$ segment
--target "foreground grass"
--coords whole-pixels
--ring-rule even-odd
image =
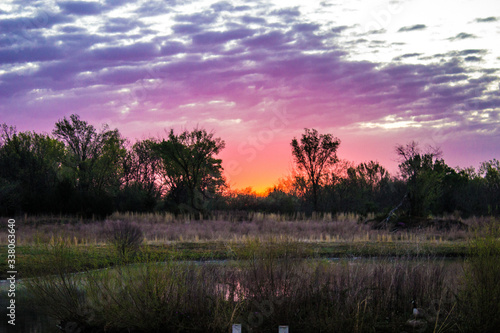
[[[66,331],[90,332],[105,328],[105,332],[226,332],[235,323],[243,324],[245,332],[274,332],[278,325],[286,323],[295,331],[304,332],[371,332],[375,331],[400,332],[407,327],[411,314],[411,300],[415,299],[428,310],[428,315],[420,321],[423,328],[432,331],[432,327],[446,328],[459,320],[454,315],[455,302],[453,298],[460,273],[460,265],[447,263],[439,260],[425,259],[416,262],[407,258],[388,261],[381,260],[352,263],[302,259],[309,254],[299,243],[282,240],[271,239],[265,242],[255,240],[233,245],[230,251],[238,260],[224,263],[197,263],[171,260],[163,263],[147,261],[142,264],[121,265],[111,269],[90,271],[84,274],[66,274],[69,268],[75,267],[72,249],[63,244],[57,244],[43,262],[50,267],[50,275],[25,280],[31,302],[41,311],[58,320]]]

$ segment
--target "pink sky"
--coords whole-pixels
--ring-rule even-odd
[[[170,127],[178,131],[199,126],[213,131],[227,143],[222,155],[229,183],[235,188],[252,187],[260,192],[288,173],[292,166],[290,140],[302,134],[304,128],[315,128],[321,133],[331,133],[342,141],[338,154],[340,158],[357,162],[377,160],[394,174],[398,170],[393,146],[414,140],[426,145],[440,146],[449,165],[467,167],[499,156],[500,97],[499,92],[500,48],[497,43],[500,30],[500,18],[490,14],[500,12],[497,1],[441,1],[440,7],[430,2],[363,1],[350,4],[335,0],[311,4],[300,1],[129,1],[125,6],[120,0],[102,1],[35,1],[28,4],[12,0],[0,3],[0,123],[16,125],[18,129],[51,132],[57,120],[75,113],[96,126],[105,122],[132,140],[163,135]],[[445,9],[453,5],[453,13]]]

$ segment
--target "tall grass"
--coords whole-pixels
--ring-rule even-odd
[[[431,309],[425,325],[428,331],[454,320],[452,299],[458,276],[457,266],[431,260],[417,262],[407,259],[382,262],[369,261],[337,262],[300,259],[303,254],[300,246],[288,239],[269,238],[265,241],[257,240],[229,245],[239,260],[233,262],[197,264],[182,262],[156,263],[146,260],[144,264],[136,264],[78,274],[57,274],[72,264],[64,243],[54,249],[50,262],[55,274],[26,281],[32,301],[39,309],[58,319],[63,327],[74,329],[105,329],[110,332],[128,331],[149,332],[227,332],[234,323],[243,324],[245,332],[275,332],[278,325],[287,324],[294,332],[371,332],[375,331],[400,332],[405,329],[406,322],[411,316],[411,300],[416,299],[420,305]],[[438,310],[442,315],[436,316]]]
[[[474,330],[480,332],[491,332],[498,331],[500,327],[500,285],[499,281],[500,273],[500,224],[493,219],[485,228],[479,231],[476,238],[471,241],[470,254],[466,263],[463,284],[463,288],[460,292],[459,296],[460,302],[461,321],[462,325],[465,329],[470,331]]]
[[[139,226],[144,234],[144,239],[149,243],[160,243],[180,241],[226,241],[234,239],[257,238],[267,238],[272,236],[281,235],[302,241],[378,241],[386,239],[409,241],[418,238],[425,240],[442,240],[446,241],[465,240],[469,239],[472,235],[468,230],[457,228],[449,230],[437,230],[431,227],[417,230],[404,230],[393,232],[389,230],[373,230],[369,224],[365,224],[357,214],[339,214],[335,216],[331,214],[316,214],[310,218],[297,213],[292,216],[276,214],[246,213],[240,217],[237,212],[216,214],[204,220],[195,219],[187,215],[177,216],[170,214],[149,213],[141,214],[126,213],[114,214],[107,221],[85,220],[76,218],[56,217],[21,217],[16,225],[18,230],[17,245],[23,245],[33,243],[37,240],[48,242],[52,239],[64,235],[77,245],[100,244],[106,244],[109,240],[106,232],[109,224],[119,221]],[[485,218],[472,218],[463,222],[471,226],[484,224]],[[0,230],[0,243],[6,244],[6,228]]]

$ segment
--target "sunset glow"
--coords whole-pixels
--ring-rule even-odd
[[[372,1],[348,2],[329,0],[320,2],[288,1],[124,1],[7,1],[0,3],[0,122],[16,126],[19,131],[32,130],[51,133],[57,120],[75,113],[97,127],[105,122],[131,140],[165,136],[165,131],[173,127],[176,131],[201,127],[214,132],[227,143],[221,155],[226,177],[232,188],[252,187],[256,192],[263,192],[292,170],[290,140],[301,135],[305,127],[332,134],[340,139],[339,158],[357,162],[377,160],[395,174],[397,164],[393,146],[413,140],[440,147],[449,166],[477,167],[480,162],[499,157],[500,126],[500,1]]]

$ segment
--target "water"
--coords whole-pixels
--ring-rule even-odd
[[[7,294],[10,285],[3,279],[0,283],[0,332],[11,333],[9,332],[36,333],[60,333],[60,330],[56,327],[57,321],[54,320],[45,315],[36,312],[29,303],[26,296],[26,290],[19,281],[16,286],[15,299],[16,311],[15,326],[8,324],[9,317],[7,317],[7,306],[9,305],[10,299]]]

